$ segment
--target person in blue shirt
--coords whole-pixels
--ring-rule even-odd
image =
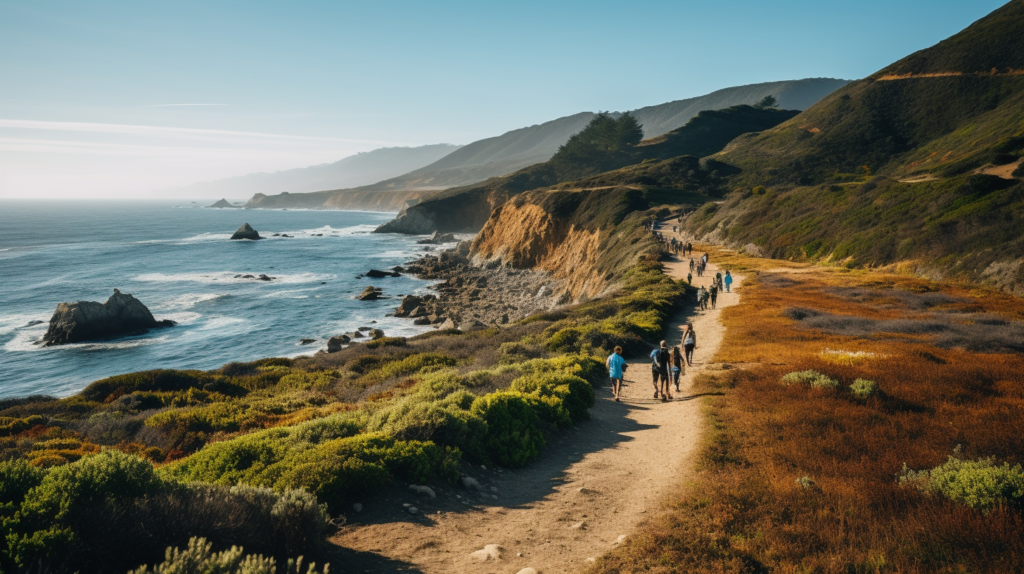
[[[606,359],[606,365],[609,371],[609,376],[611,380],[614,399],[618,403],[625,370],[626,370],[626,362],[622,355],[623,350],[621,346],[616,346],[613,353]]]
[[[731,275],[730,271],[727,270],[725,274],[724,280],[724,284],[727,292],[731,292],[731,286],[733,282],[733,278]]]

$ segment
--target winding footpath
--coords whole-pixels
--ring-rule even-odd
[[[349,517],[353,521],[330,540],[345,549],[331,560],[351,572],[514,573],[529,567],[540,573],[577,572],[627,538],[648,514],[655,512],[668,494],[686,487],[700,443],[702,424],[699,400],[690,391],[694,376],[709,367],[725,333],[719,318],[720,309],[738,304],[743,277],[735,274],[732,292],[719,295],[717,310],[697,311],[690,306],[672,320],[665,336],[670,345],[679,345],[686,323],[691,320],[698,337],[693,367],[687,369],[674,400],[666,403],[654,399],[649,357],[627,357],[630,366],[621,402],[613,402],[609,385],[598,388],[591,420],[553,439],[536,462],[520,470],[474,469],[473,474],[481,489],[459,487],[436,492],[436,499],[396,487],[371,507]],[[665,272],[676,279],[686,279],[689,257],[667,261]],[[694,277],[694,286],[709,285],[717,269],[712,259],[705,277]],[[417,514],[409,514],[407,505],[414,505]]]

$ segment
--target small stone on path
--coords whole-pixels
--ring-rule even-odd
[[[488,544],[483,547],[483,549],[471,553],[470,556],[482,562],[486,562],[492,560],[496,561],[501,559],[502,555],[502,546],[495,544]]]

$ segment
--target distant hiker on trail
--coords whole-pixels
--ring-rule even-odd
[[[689,263],[689,269],[692,273],[695,269],[696,265],[695,261],[694,261],[691,256]],[[685,256],[685,252],[684,250],[684,254]]]
[[[722,284],[723,277],[721,271],[718,271],[715,276],[715,281],[720,287]]]
[[[725,288],[727,292],[731,292],[731,286],[733,282],[733,278],[728,270],[727,270],[725,274],[724,281]]]
[[[706,251],[702,256],[702,257],[703,262],[706,266],[709,261],[709,255]]]
[[[626,368],[626,362],[622,356],[623,350],[621,346],[616,346],[613,353],[606,359],[606,365],[609,371],[609,375],[612,385],[612,390],[615,402],[619,402],[622,382]]]
[[[702,286],[697,290],[697,300],[698,308],[703,309],[703,304],[705,288],[706,287]]]
[[[679,391],[679,383],[680,377],[684,372],[684,359],[679,346],[673,346],[671,355],[672,373],[672,378],[677,394]]]
[[[683,346],[685,354],[685,358],[687,366],[693,366],[693,353],[696,346],[696,335],[692,323],[687,323],[687,329],[683,336]]]
[[[717,299],[719,290],[717,283],[712,285],[710,291],[710,295],[711,309],[715,309],[717,303]]]
[[[661,341],[660,346],[651,353],[652,365],[652,379],[654,386],[654,398],[657,399],[660,395],[662,402],[666,401],[672,397],[668,394],[669,376],[669,367],[671,358],[665,341]]]
[[[710,290],[704,289],[702,296],[702,309],[707,310],[709,305],[710,297]]]
[[[692,272],[687,274],[687,283],[692,285]]]

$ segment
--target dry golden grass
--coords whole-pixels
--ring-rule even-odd
[[[592,572],[1024,572],[1024,519],[1019,508],[999,507],[988,514],[897,485],[897,477],[904,462],[916,470],[940,465],[959,443],[966,458],[993,457],[1013,463],[1024,462],[1024,355],[971,352],[935,346],[925,337],[880,333],[867,337],[832,335],[805,328],[785,315],[786,308],[801,307],[872,319],[918,318],[922,310],[907,308],[900,292],[920,293],[941,292],[961,300],[939,306],[943,311],[997,314],[1012,320],[1024,319],[1024,300],[971,286],[935,283],[907,276],[752,259],[718,249],[710,255],[719,264],[748,274],[741,304],[722,311],[728,333],[715,361],[746,367],[699,379],[697,393],[723,393],[705,398],[709,429],[695,483],[642,528],[626,545],[599,561]],[[779,384],[781,375],[811,368],[841,381],[838,390]],[[846,389],[857,377],[878,382],[881,394],[859,401]],[[878,296],[862,302],[844,296],[836,287],[858,287]],[[858,360],[832,360],[826,349],[875,354]],[[797,483],[803,476],[813,482],[807,487]]]

